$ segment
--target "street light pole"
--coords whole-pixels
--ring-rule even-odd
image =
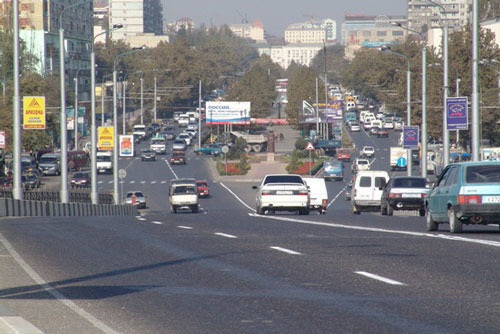
[[[157,117],[157,78],[155,74],[154,79],[154,120],[156,123]]]
[[[479,126],[480,120],[479,95],[478,84],[479,77],[478,68],[479,46],[478,39],[479,24],[478,17],[478,0],[473,0],[473,14],[472,12],[473,20],[472,35],[473,39],[472,62],[473,67],[472,70],[472,109],[471,113],[472,119],[472,129],[471,133],[472,149],[472,161],[480,161],[480,130]]]
[[[21,167],[21,132],[20,99],[19,61],[19,0],[12,0],[13,10],[13,70],[14,68],[13,77],[14,88],[13,97],[13,168],[13,198],[17,200],[23,200],[23,195],[22,180],[21,175],[22,171]]]
[[[202,82],[203,81],[199,80],[199,89],[198,108],[198,148],[201,148],[201,136],[202,138],[201,129],[201,109],[202,91]],[[156,89],[156,84],[155,87]]]
[[[126,133],[126,91],[127,81],[123,82],[123,120],[122,118],[123,125],[122,134],[125,135]]]
[[[144,118],[143,101],[143,83],[144,81],[142,77],[140,79],[140,86],[141,84],[140,91],[140,97],[141,95],[140,102],[140,114],[141,124],[144,124]]]
[[[75,78],[74,77],[75,89],[75,98],[74,115],[73,119],[74,129],[74,137],[75,135],[74,142],[74,150],[78,150],[78,71],[77,74]]]

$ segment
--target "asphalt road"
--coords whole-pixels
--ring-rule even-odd
[[[389,217],[374,212],[354,216],[342,192],[351,175],[348,167],[345,182],[327,182],[330,204],[326,215],[300,216],[286,213],[269,216],[254,215],[255,191],[251,189],[252,183],[214,181],[206,158],[190,154],[187,166],[171,166],[160,156],[157,162],[142,162],[136,159],[120,159],[120,168],[126,168],[127,176],[123,184],[124,191],[141,189],[146,193],[148,208],[137,217],[2,219],[0,223],[0,302],[47,333],[431,333],[498,333],[500,326],[500,267],[498,257],[500,249],[500,233],[498,227],[467,227],[463,236],[450,235],[445,224],[435,233],[426,233],[424,218],[405,213]],[[169,180],[179,177],[191,177],[210,180],[212,197],[201,201],[201,213],[170,214],[167,192]],[[398,142],[395,133],[389,138],[372,138],[361,132],[352,135],[359,149],[364,145],[375,145],[377,149],[372,169],[389,169],[389,147]],[[103,189],[112,189],[111,176],[99,175],[98,185]]]

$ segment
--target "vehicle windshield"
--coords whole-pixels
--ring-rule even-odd
[[[111,157],[109,156],[97,156],[96,158],[97,162],[111,162]]]
[[[489,164],[487,165],[478,165],[468,166],[466,169],[466,183],[500,183],[500,164]]]
[[[164,139],[163,139],[157,138],[159,139],[153,139],[151,140],[151,144],[165,144],[165,143]]]
[[[177,140],[173,142],[175,143],[173,144],[180,144],[184,145],[186,143],[182,140]]]
[[[368,164],[368,161],[366,160],[358,160],[357,164],[362,165]]]
[[[275,183],[297,183],[304,184],[302,179],[300,176],[288,175],[275,175],[273,176],[269,176],[265,178],[264,183],[264,184]]]
[[[208,187],[208,186],[207,182],[197,182],[197,186],[200,187]]]
[[[144,154],[148,154],[153,153],[153,151],[149,149],[143,149],[142,152]]]
[[[194,187],[190,186],[178,186],[174,188],[174,194],[195,194],[196,192]]]
[[[88,174],[86,173],[77,173],[75,174],[74,174],[73,178],[87,178],[88,176]]]
[[[58,159],[55,157],[42,157],[40,160],[40,164],[54,164],[56,163]]]
[[[127,192],[126,198],[130,198],[135,194],[136,197],[144,197],[143,193],[141,192],[129,192],[128,194]]]
[[[426,186],[426,182],[424,178],[395,178],[393,184],[393,188],[425,188]]]

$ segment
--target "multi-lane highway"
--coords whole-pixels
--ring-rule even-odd
[[[0,304],[8,307],[46,333],[422,333],[497,333],[500,327],[500,262],[500,234],[497,226],[468,227],[461,237],[449,234],[447,225],[442,225],[437,233],[426,233],[424,218],[413,215],[382,216],[378,213],[352,214],[349,202],[344,200],[343,190],[350,178],[350,166],[346,165],[345,182],[328,182],[329,207],[326,215],[300,216],[286,213],[264,216],[255,215],[255,193],[250,182],[233,182],[216,179],[206,157],[199,157],[189,152],[187,166],[172,166],[160,155],[157,162],[143,162],[138,159],[120,159],[120,167],[128,170],[123,185],[124,191],[143,190],[147,196],[147,208],[138,217],[60,218],[3,219],[0,223]],[[201,200],[201,213],[170,214],[167,191],[170,179],[191,177],[210,180],[212,198]],[[389,147],[397,145],[397,135],[392,132],[390,138],[371,138],[363,132],[351,134],[357,146],[374,145],[377,150],[371,169],[389,169]],[[99,176],[98,185],[103,189],[112,189],[112,176]]]

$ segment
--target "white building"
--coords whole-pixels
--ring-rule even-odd
[[[491,30],[495,35],[495,42],[499,47],[500,45],[500,16],[496,16],[498,17],[494,18],[481,22],[481,26],[486,29]]]
[[[112,39],[115,40],[127,39],[127,36],[132,36],[141,35],[145,33],[152,33],[156,35],[162,35],[163,33],[162,25],[163,21],[162,10],[162,6],[160,0],[109,0],[109,26],[111,27],[116,24],[122,24],[123,28],[114,31],[111,35]]]
[[[167,24],[167,30],[170,32],[176,33],[180,31],[180,30],[184,30],[189,31],[195,28],[195,23],[191,18],[187,17],[183,17],[173,22]]]
[[[442,13],[439,7],[431,4],[427,1],[421,0],[408,0],[408,22],[409,28],[418,31],[426,31],[432,28],[442,26],[441,19],[448,19],[449,26],[453,28],[459,29],[468,23],[470,8],[473,0],[436,0],[436,2],[442,5],[448,13],[446,16]]]
[[[335,43],[337,31],[336,25],[336,21],[331,19],[325,19],[323,20],[312,20],[305,22],[293,24],[287,27],[284,34],[285,42],[288,43],[321,43],[325,42],[328,43]]]
[[[284,69],[287,69],[293,61],[297,64],[301,65],[310,66],[313,58],[323,49],[323,43],[313,43],[309,44],[301,43],[296,43],[277,46],[270,45],[257,48],[260,56],[266,54],[270,56],[271,60],[279,65]]]
[[[250,39],[257,42],[261,42],[265,40],[264,35],[264,26],[262,22],[256,19],[252,24],[233,24],[229,25],[229,28],[236,36],[247,39]]]

